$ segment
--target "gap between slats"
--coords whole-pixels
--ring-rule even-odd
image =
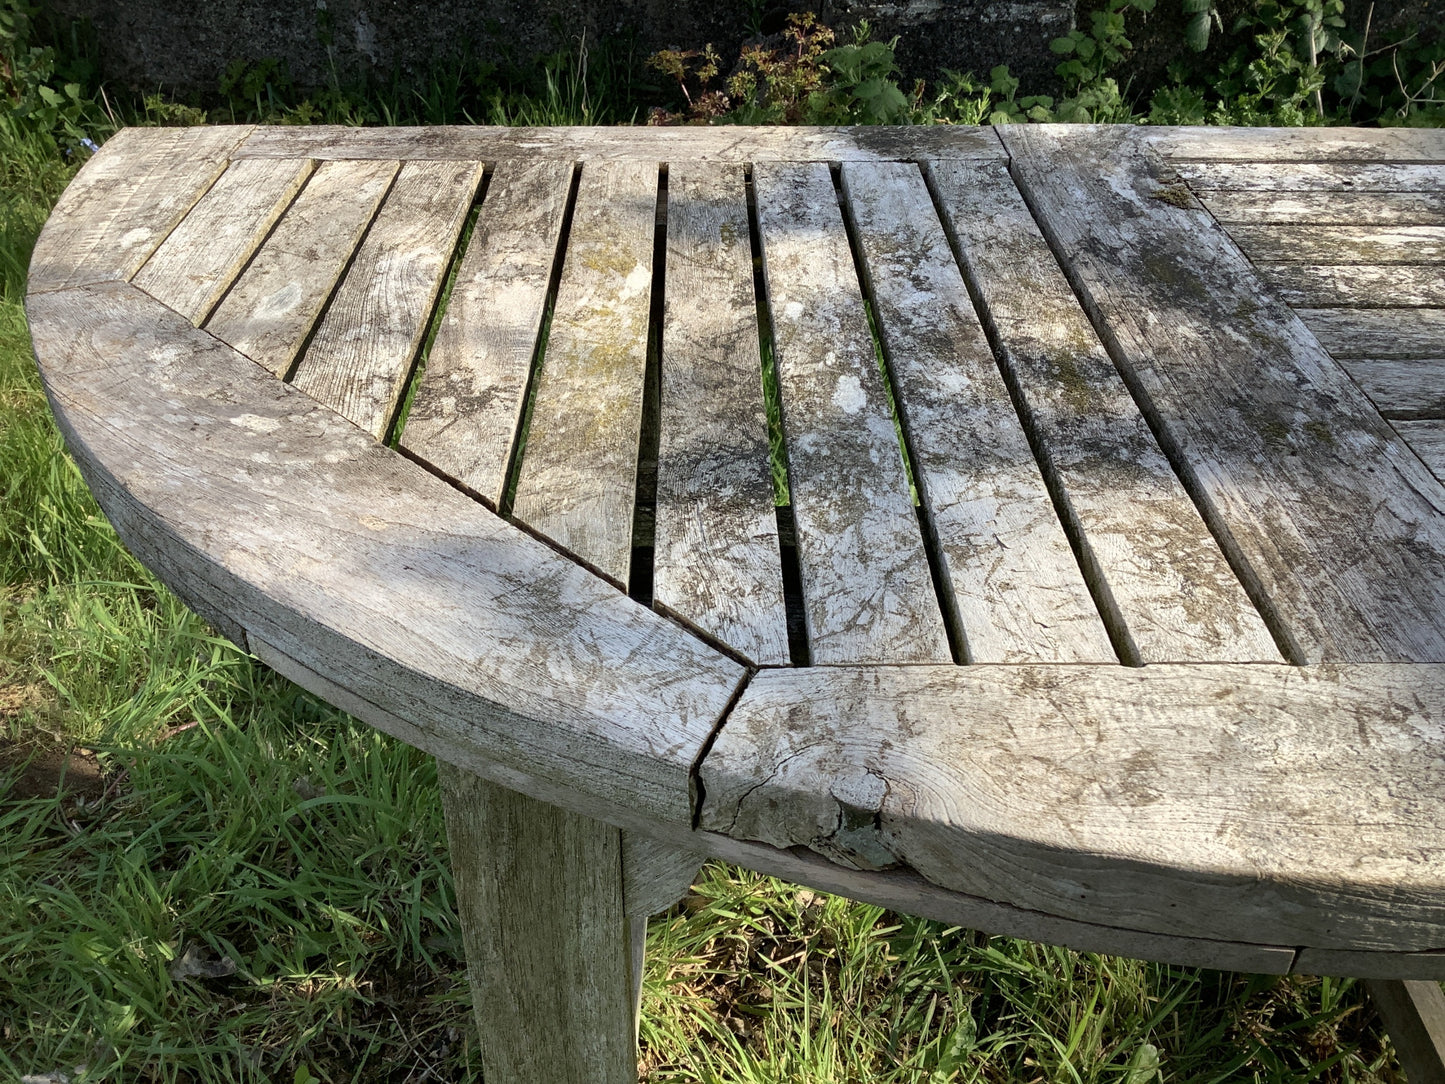
[[[635,476],[632,549],[628,578],[628,595],[651,609],[653,594],[658,468],[660,437],[660,377],[663,313],[666,277],[668,188],[668,166],[664,163],[659,166],[653,243],[651,291],[649,299],[648,332],[643,388],[642,419]]]

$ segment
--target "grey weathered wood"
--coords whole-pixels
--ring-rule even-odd
[[[359,159],[363,158],[444,160],[554,157],[569,161],[630,160],[654,164],[671,160],[744,162],[775,161],[913,160],[921,156],[1003,159],[1004,151],[989,128],[961,126],[910,127],[906,128],[876,126],[795,128],[727,126],[700,129],[695,127],[541,127],[434,126],[398,129],[321,126],[263,127],[251,134],[237,152],[239,156],[263,156]]]
[[[1435,265],[1388,264],[1384,265],[1318,265],[1283,263],[1258,264],[1260,277],[1272,286],[1286,303],[1297,307],[1374,306],[1423,307],[1445,305],[1445,264]]]
[[[671,167],[668,183],[666,291],[662,335],[660,411],[653,602],[760,664],[787,664],[789,653],[765,409],[748,216],[742,166],[681,163]]]
[[[1445,225],[1445,192],[1246,191],[1215,190],[1203,193],[1204,204],[1218,220],[1225,223],[1282,224],[1397,225]]]
[[[541,326],[573,172],[572,162],[538,158],[533,161],[509,160],[497,163],[401,436],[401,446],[498,507],[503,499],[508,465],[519,429],[534,352]]]
[[[322,163],[206,324],[207,330],[279,376],[287,373],[399,169],[396,161]]]
[[[1368,226],[1346,225],[1273,225],[1235,224],[1229,230],[1230,236],[1255,263],[1275,261],[1329,264],[1424,264],[1445,262],[1445,226],[1420,225]]]
[[[1106,662],[1117,658],[1052,503],[918,167],[911,163],[848,164],[841,173],[909,445],[920,498],[941,553],[946,593],[951,594],[970,662]]]
[[[1445,140],[1437,130],[1391,128],[1162,126],[1145,129],[1145,139],[1167,157],[1183,159],[1194,158],[1210,161],[1237,160],[1248,162],[1339,161],[1445,161]]]
[[[82,168],[52,212],[36,244],[29,267],[28,290],[31,294],[84,283],[130,278],[226,168],[229,153],[253,130],[248,125],[234,128],[122,129]]]
[[[1445,421],[1435,420],[1401,420],[1393,423],[1400,435],[1436,477],[1445,480]]]
[[[1371,999],[1383,1020],[1409,1084],[1445,1084],[1445,996],[1439,982],[1371,980],[1365,984]]]
[[[951,655],[880,374],[845,226],[826,164],[759,164],[754,167],[754,184],[778,370],[809,645],[813,663],[947,661]]]
[[[1350,359],[1341,363],[1385,417],[1406,419],[1427,418],[1445,418],[1445,357],[1430,359],[1394,360],[1364,359]]]
[[[380,439],[388,429],[424,336],[454,248],[484,171],[481,162],[408,162],[403,165],[376,218],[319,325],[293,378],[295,385]]]
[[[1013,666],[838,668],[763,671],[752,680],[702,764],[701,828],[780,847],[803,846],[856,869],[908,866],[942,887],[1071,919],[1164,934],[1286,945],[1417,951],[1445,944],[1445,761],[1436,754],[1445,736],[1445,667],[1417,665],[1310,667],[1260,664],[1160,665],[1139,668],[1112,666]]]
[[[1445,166],[1416,164],[1339,162],[1334,163],[1306,162],[1281,164],[1258,162],[1190,162],[1175,159],[1168,165],[1195,190],[1207,194],[1218,189],[1260,191],[1301,192],[1333,191],[1354,192],[1445,192]]]
[[[1205,212],[1154,197],[1169,184],[1167,166],[1122,129],[1019,126],[1002,134],[1014,153],[1013,168],[1087,310],[1185,480],[1258,601],[1267,599],[1292,660],[1433,661],[1445,659],[1445,491],[1404,447],[1361,391],[1287,308],[1272,299],[1220,227]],[[1401,318],[1433,310],[1397,310]]]
[[[201,323],[309,176],[313,165],[308,161],[255,159],[233,162],[133,278],[134,284],[197,324]]]
[[[1270,634],[1178,478],[1085,315],[1005,167],[991,163],[935,163],[930,168],[946,218],[1002,354],[1082,540],[1088,572],[1107,605],[1117,608],[1128,653],[1141,661],[1278,661],[1280,656]]]
[[[1374,310],[1321,308],[1297,310],[1300,317],[1327,350],[1337,358],[1413,359],[1439,357],[1445,344],[1445,308],[1393,309]]]
[[[625,587],[629,577],[637,464],[646,362],[658,172],[655,162],[597,162],[582,169],[559,288],[531,419],[517,485],[514,514],[521,521],[558,542],[610,580]]]
[[[620,835],[616,828],[530,799],[438,762],[450,852],[486,1079],[521,1084],[636,1084],[635,1027],[632,992],[641,976],[634,973],[631,934],[623,902]]]
[[[1438,982],[1445,978],[1445,952],[1438,951],[1409,953],[1319,949],[1306,946],[1300,949],[1291,972],[1306,975],[1327,975],[1369,979],[1430,979]]]
[[[744,674],[742,668],[493,514],[126,283],[34,295],[26,304],[49,396],[66,439],[99,502],[127,544],[191,596],[207,602],[291,658],[401,719],[426,736],[424,747],[450,761],[480,759],[565,786],[575,800],[650,812],[658,826],[690,824],[689,767]]]

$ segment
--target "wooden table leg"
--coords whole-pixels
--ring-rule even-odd
[[[1445,1084],[1445,995],[1437,981],[1366,980],[1366,987],[1382,1018],[1410,1084]]]
[[[666,906],[684,892],[698,866],[699,857],[625,835],[617,828],[511,791],[449,764],[438,762],[458,907],[482,1049],[483,1073],[488,1084],[635,1084],[637,1021],[647,914]]]

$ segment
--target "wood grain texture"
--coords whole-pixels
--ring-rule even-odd
[[[73,179],[51,213],[35,245],[29,268],[28,289],[31,294],[91,282],[131,278],[226,168],[229,154],[252,130],[249,126],[229,128],[124,128],[109,139]]]
[[[1445,140],[1439,131],[1424,129],[1327,127],[1311,128],[1292,127],[1162,126],[1149,128],[1145,134],[1146,141],[1166,157],[1181,159],[1195,158],[1211,161],[1237,160],[1246,162],[1411,161],[1445,162]]]
[[[1072,919],[1165,934],[1282,945],[1419,951],[1445,942],[1445,666],[1310,666],[1217,664],[1213,665],[825,668],[765,671],[754,677],[701,766],[701,828],[778,847],[804,846],[844,865],[865,869],[906,866],[944,888]]]
[[[1445,421],[1435,420],[1402,421],[1392,423],[1400,435],[1436,477],[1445,480]]]
[[[519,427],[534,353],[541,326],[573,172],[571,162],[540,158],[533,161],[509,160],[497,163],[400,439],[402,447],[498,507],[503,497],[507,468]]]
[[[809,646],[814,664],[947,661],[951,656],[874,349],[846,230],[826,164],[758,164],[753,171],[768,297],[771,309]]]
[[[423,339],[452,254],[484,171],[481,162],[408,162],[403,165],[383,205],[321,321],[292,380],[296,386],[380,439],[390,426]]]
[[[1445,1084],[1445,996],[1438,982],[1371,980],[1366,983],[1370,998],[1379,1012],[1393,1043],[1398,1060],[1410,1084]]]
[[[1052,503],[918,167],[910,163],[848,164],[842,169],[843,184],[876,311],[922,502],[940,549],[945,578],[966,642],[967,659],[973,662],[1113,662],[1117,658]]]
[[[202,599],[291,658],[426,734],[426,749],[451,761],[486,760],[564,788],[577,801],[649,812],[656,824],[690,825],[689,767],[743,675],[743,669],[504,521],[127,284],[103,285],[30,297],[28,309],[38,359],[58,421],[93,491],[128,546],[188,596]]]
[[[399,168],[395,161],[323,163],[318,169],[206,324],[206,330],[278,375],[286,375],[373,217]]]
[[[1369,310],[1346,308],[1297,309],[1300,317],[1327,350],[1337,358],[1415,359],[1437,357],[1445,350],[1445,308]]]
[[[1291,973],[1307,975],[1329,975],[1368,979],[1427,979],[1437,981],[1445,980],[1445,952],[1394,953],[1323,949],[1304,947],[1299,952]]]
[[[1155,197],[1170,184],[1168,166],[1119,128],[1067,131],[1068,126],[1018,126],[1002,135],[1014,152],[1013,167],[1073,285],[1189,487],[1254,587],[1252,598],[1268,600],[1292,661],[1437,661],[1445,656],[1445,491],[1406,449],[1362,393],[1291,311],[1271,298],[1221,228],[1205,212]]]
[[[1122,619],[1131,653],[1141,661],[1279,661],[1277,647],[1169,462],[1092,327],[1004,166],[990,163],[938,163],[930,167],[945,216],[993,334],[1082,538],[1088,572]]]
[[[313,164],[308,160],[243,160],[232,163],[132,279],[136,285],[199,326],[309,176]]]
[[[1212,214],[1222,223],[1368,225],[1445,225],[1445,190],[1433,192],[1255,191],[1216,190],[1203,193],[1203,201]]]
[[[686,894],[695,880],[704,856],[696,848],[683,848],[634,832],[622,832],[622,863],[624,912],[645,921],[647,917],[670,907]]]
[[[1271,225],[1234,224],[1229,231],[1230,236],[1255,263],[1284,261],[1317,264],[1424,264],[1445,262],[1445,226]]]
[[[653,164],[670,161],[776,161],[913,160],[921,156],[1003,159],[1004,151],[991,129],[965,126],[901,127],[876,126],[788,128],[774,126],[662,127],[539,127],[434,126],[411,128],[361,128],[318,125],[258,128],[238,150],[238,156],[462,160],[553,157],[568,161],[629,160]]]
[[[1287,304],[1301,308],[1350,306],[1445,307],[1445,264],[1433,265],[1390,264],[1382,265],[1320,265],[1280,263],[1258,265],[1259,274]]]
[[[637,464],[645,379],[658,175],[657,165],[643,162],[599,162],[582,170],[554,313],[541,369],[513,510],[515,517],[558,543],[608,579],[625,588],[629,577]]]
[[[1353,379],[1359,384],[1382,414],[1389,418],[1411,419],[1428,418],[1445,418],[1445,357],[1430,359],[1399,360],[1353,359],[1342,363]]]
[[[1215,190],[1275,191],[1280,192],[1403,192],[1432,193],[1445,192],[1445,165],[1341,162],[1336,163],[1306,162],[1283,164],[1252,162],[1192,162],[1176,160],[1169,162],[1171,169],[1184,179],[1192,189],[1204,194],[1206,199]]]
[[[780,554],[770,466],[748,216],[742,166],[683,163],[669,171],[666,283],[662,336],[660,414],[653,591],[654,603],[760,664],[786,665],[789,657]]]
[[[506,790],[444,763],[438,765],[456,893],[486,1079],[524,1084],[636,1084],[632,988],[635,984],[629,924],[623,905],[620,834],[616,828]]]

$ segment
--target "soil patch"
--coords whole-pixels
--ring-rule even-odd
[[[98,800],[105,793],[106,781],[96,756],[91,750],[80,748],[50,748],[0,739],[0,801],[63,797],[70,799]]]

